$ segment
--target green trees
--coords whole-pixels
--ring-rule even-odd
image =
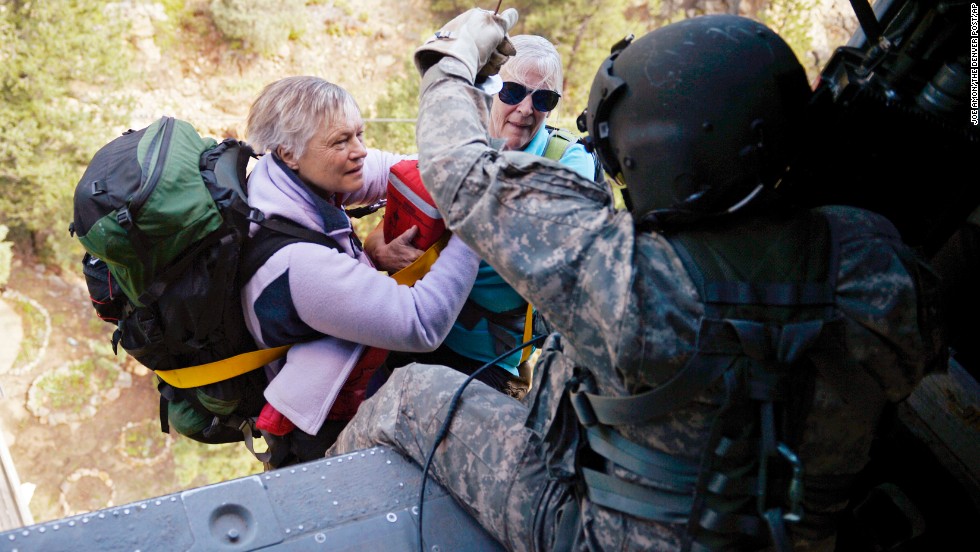
[[[630,32],[641,34],[646,29],[638,30],[625,17],[628,6],[632,3],[627,0],[611,0],[603,2],[594,2],[590,0],[570,0],[564,1],[550,0],[545,2],[522,2],[527,5],[522,12],[522,19],[512,34],[537,34],[549,39],[561,53],[565,71],[563,100],[558,112],[552,115],[560,126],[575,129],[574,118],[585,108],[591,83],[600,64],[609,53],[611,46]]]
[[[228,92],[258,89],[248,78],[267,80],[293,72],[315,72],[325,65],[328,78],[377,62],[376,57],[365,57],[364,37],[390,42],[391,52],[404,61],[400,69],[387,73],[384,81],[372,82],[371,95],[357,93],[367,117],[409,119],[416,117],[418,77],[411,62],[411,48],[453,16],[474,5],[462,0],[434,0],[395,25],[387,17],[357,15],[357,34],[336,34],[336,17],[351,19],[349,2],[314,0],[121,0],[66,0],[61,2],[14,0],[0,0],[0,223],[10,228],[8,240],[31,249],[55,263],[74,262],[76,242],[67,238],[66,229],[71,217],[73,189],[91,155],[129,123],[129,110],[143,97],[142,109],[164,111],[176,104],[155,104],[160,87],[200,86],[202,96],[226,95],[219,118],[243,122],[248,101]],[[808,0],[610,0],[512,0],[501,6],[518,8],[521,16],[512,34],[540,34],[557,44],[566,68],[563,101],[548,123],[574,129],[574,117],[585,107],[591,80],[610,46],[631,32],[637,35],[675,19],[719,11],[735,11],[767,22],[785,37],[803,61],[825,59],[829,52],[810,53],[812,32],[827,15],[826,3],[817,4]],[[413,124],[379,121],[368,125],[370,145],[395,151],[415,151]],[[146,42],[155,43],[158,60],[132,64]],[[390,0],[372,0],[363,4],[364,10],[400,5]],[[226,71],[222,51],[238,52],[238,64]],[[295,54],[285,57],[274,54],[289,42]],[[143,11],[159,12],[159,16],[139,18],[133,14]],[[138,32],[129,23],[138,19],[143,23]],[[481,6],[492,9],[497,3],[484,1]],[[211,104],[200,102],[205,113]],[[127,78],[137,70],[139,78]]]
[[[642,29],[635,29],[637,21],[630,21],[626,18],[639,9],[633,7],[636,2],[631,0],[605,0],[601,2],[590,0],[517,0],[502,3],[501,10],[514,7],[521,15],[511,34],[533,34],[543,36],[555,44],[562,57],[565,70],[563,101],[548,123],[574,129],[574,119],[585,106],[591,82],[600,63],[608,55],[610,47],[629,32],[641,34],[647,30],[645,22]],[[471,7],[473,3],[457,0],[434,0],[430,6],[435,22],[441,23]],[[492,9],[495,3],[483,3],[480,7]]]
[[[118,84],[125,74],[129,51],[119,31],[120,19],[110,17],[105,10],[105,3],[98,0],[77,0],[70,2],[0,1],[0,176],[0,221],[9,226],[14,241],[25,242],[49,260],[73,241],[65,239],[72,212],[72,195],[77,179],[97,146],[117,129],[128,102]]]
[[[368,146],[400,153],[416,152],[415,125],[404,121],[417,118],[418,109],[419,77],[411,59],[406,59],[398,76],[387,82],[383,93],[371,108],[366,109],[364,115],[368,120],[365,136]],[[377,121],[371,121],[371,119],[382,119]]]
[[[561,126],[574,128],[573,119],[585,107],[591,82],[600,63],[607,56],[612,45],[630,33],[640,36],[653,29],[684,18],[713,13],[733,13],[753,18],[765,23],[781,34],[813,77],[819,68],[808,62],[814,58],[820,59],[830,53],[812,53],[812,33],[816,30],[823,31],[821,13],[831,2],[817,3],[809,0],[655,0],[644,2],[633,0],[605,0],[598,2],[591,0],[512,0],[502,4],[501,9],[513,7],[519,11],[520,19],[510,34],[538,34],[552,41],[562,55],[565,68],[564,98],[558,112],[552,115]],[[429,6],[438,24],[471,7],[473,3],[460,0],[434,0]],[[496,3],[484,2],[480,7],[492,9]]]
[[[212,18],[217,29],[233,48],[247,53],[268,56],[273,54],[292,37],[305,33],[308,22],[304,13],[305,0],[211,0],[210,7]]]

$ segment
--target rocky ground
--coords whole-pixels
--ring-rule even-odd
[[[261,465],[242,447],[219,447],[215,450],[202,450],[201,460],[221,463],[209,468],[187,470],[186,453],[203,447],[180,437],[161,433],[158,420],[158,396],[150,373],[127,357],[113,355],[108,344],[112,328],[94,317],[82,279],[74,275],[58,276],[29,259],[19,258],[15,261],[9,286],[0,297],[18,317],[4,320],[10,327],[0,329],[0,334],[8,336],[3,345],[6,352],[16,345],[14,337],[22,336],[17,356],[10,367],[0,366],[3,397],[0,401],[0,428],[8,445],[35,522],[134,501],[261,470]]]

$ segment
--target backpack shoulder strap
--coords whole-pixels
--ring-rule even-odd
[[[581,138],[576,134],[570,130],[548,126],[546,128],[549,132],[549,136],[543,156],[556,161],[560,161],[568,149],[573,144],[582,142]],[[596,154],[590,151],[590,154],[593,159],[594,170],[593,179],[598,182],[603,178],[603,169]]]
[[[240,277],[243,284],[249,280],[255,273],[271,256],[284,247],[291,244],[303,242],[314,243],[340,251],[342,250],[335,240],[325,234],[311,230],[282,217],[275,217],[265,218],[258,210],[250,210],[249,219],[258,224],[259,228],[258,232],[245,240],[241,258]]]
[[[256,210],[251,210],[247,217],[261,226],[259,230],[253,237],[245,239],[241,252],[239,282],[246,282],[275,252],[289,244],[303,242],[311,242],[341,251],[340,246],[331,238],[324,234],[310,230],[284,218],[274,217],[266,219]],[[176,388],[184,388],[201,386],[232,378],[263,366],[285,355],[291,344],[278,347],[251,351],[211,363],[170,370],[156,370],[156,375],[162,380]],[[232,202],[236,212],[240,211],[244,202],[237,198]]]
[[[555,127],[548,126],[549,136],[543,157],[557,161],[560,160],[570,146],[579,140],[578,136],[568,130]]]
[[[524,323],[523,343],[530,342],[533,336],[533,332],[534,308],[532,304],[528,303],[525,316]],[[530,345],[523,349],[519,364],[522,364],[528,360],[533,351],[533,347]]]

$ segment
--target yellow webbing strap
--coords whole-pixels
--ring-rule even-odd
[[[292,344],[278,347],[253,351],[215,362],[196,366],[155,372],[160,379],[176,388],[189,388],[214,383],[240,375],[261,367],[285,355]],[[418,258],[413,263],[391,276],[400,284],[411,285],[426,274],[448,242],[450,234],[447,232]]]
[[[259,350],[240,354],[223,360],[201,365],[170,370],[160,370],[154,372],[160,379],[176,388],[189,388],[219,382],[243,374],[261,367],[285,355],[292,344],[278,347]]]
[[[431,246],[418,258],[409,265],[390,276],[399,284],[412,286],[417,280],[422,278],[429,270],[438,257],[440,252],[444,249],[450,238],[450,233],[446,231],[440,239]]]
[[[533,333],[533,307],[529,302],[528,305],[525,322],[524,329],[523,342],[527,342],[531,340]],[[529,345],[522,349],[522,355],[520,360],[520,364],[526,361],[530,356],[532,347]]]

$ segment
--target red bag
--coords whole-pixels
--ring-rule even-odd
[[[419,228],[419,233],[412,241],[412,245],[419,249],[425,250],[434,244],[446,232],[446,226],[430,195],[423,184],[416,160],[404,160],[392,166],[389,175],[387,193],[387,202],[383,224],[383,233],[386,244],[415,225]]]

